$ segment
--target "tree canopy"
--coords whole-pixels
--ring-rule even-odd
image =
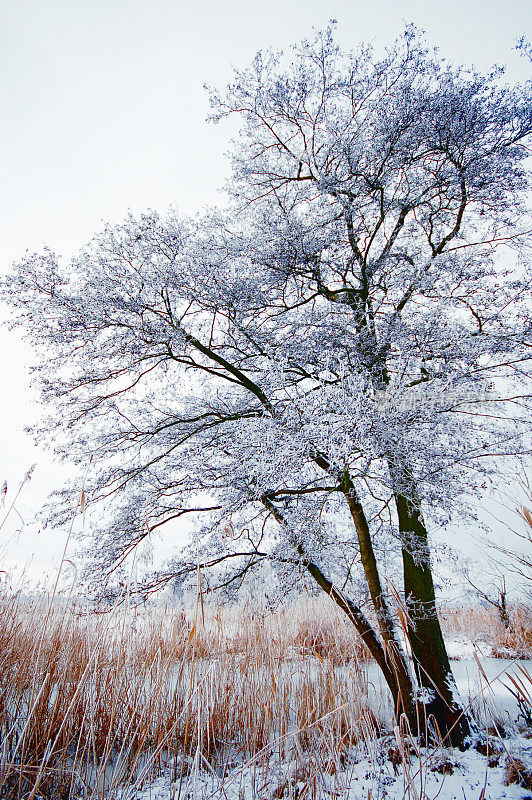
[[[152,532],[185,517],[197,520],[190,546],[146,579],[145,590],[180,580],[201,563],[218,566],[215,583],[235,586],[267,561],[285,576],[305,570],[349,612],[374,655],[383,646],[382,664],[402,658],[380,569],[382,546],[403,559],[405,596],[419,641],[442,634],[423,630],[424,619],[436,624],[427,528],[456,512],[461,494],[483,489],[500,458],[530,452],[529,374],[531,337],[527,143],[532,127],[531,86],[505,87],[499,69],[485,75],[449,64],[427,48],[417,31],[409,28],[380,59],[368,46],[351,53],[341,52],[330,28],[294,48],[291,62],[272,52],[260,53],[223,93],[211,92],[214,121],[236,114],[242,126],[232,149],[231,207],[188,219],[151,212],[105,229],[65,267],[51,251],[26,256],[3,288],[40,355],[36,372],[51,413],[35,434],[52,440],[63,457],[91,466],[85,491],[89,508],[102,499],[114,512],[105,525],[91,524],[92,550],[99,578],[108,576]],[[361,564],[377,617],[377,631],[348,596]],[[54,511],[56,522],[72,511],[68,489]]]

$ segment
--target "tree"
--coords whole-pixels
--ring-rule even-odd
[[[524,507],[520,513],[525,523],[525,527],[523,532],[515,531],[517,537],[521,540],[519,548],[505,550],[501,548],[502,552],[510,558],[511,567],[508,569],[519,577],[524,591],[528,597],[532,597],[532,553],[531,549],[532,541],[532,512],[526,507]]]
[[[496,565],[500,574],[507,574],[511,575],[522,596],[532,600],[532,514],[530,508],[526,506],[517,507],[516,511],[522,524],[517,527],[507,524],[510,536],[504,543],[494,542],[488,543],[488,548],[496,553],[492,558]],[[532,488],[529,477],[525,476],[518,479],[517,484],[529,501],[532,500]],[[499,589],[502,622],[507,627],[502,607],[505,603],[505,592]],[[505,590],[505,583],[503,578],[503,589]]]
[[[145,592],[182,579],[200,565],[215,568],[217,586],[235,586],[270,561],[287,575],[304,571],[346,612],[383,672],[399,715],[404,713],[414,729],[433,724],[450,743],[462,744],[471,728],[458,699],[436,611],[427,529],[467,510],[459,498],[483,487],[502,458],[524,452],[530,428],[525,380],[530,359],[529,285],[524,197],[527,186],[525,141],[532,129],[530,88],[504,88],[498,70],[486,76],[443,63],[410,28],[380,60],[366,47],[347,55],[335,44],[331,28],[295,48],[291,65],[272,53],[260,54],[222,95],[212,93],[214,119],[236,114],[242,122],[240,142],[233,147],[232,208],[187,221],[151,213],[106,229],[64,269],[51,251],[25,257],[3,290],[42,357],[36,368],[52,414],[35,433],[51,438],[61,456],[82,463],[94,459],[85,489],[89,509],[103,499],[115,510],[111,521],[92,520],[92,552],[99,575],[109,576],[152,531],[193,516],[200,519],[190,546],[145,580]],[[413,674],[396,633],[392,602],[400,572],[383,580],[382,550],[399,557]],[[369,590],[376,628],[348,591],[360,566]],[[56,523],[72,510],[68,488],[54,511]]]
[[[494,607],[497,611],[499,618],[501,624],[505,630],[510,630],[511,624],[507,598],[508,592],[505,572],[499,569],[497,563],[490,563],[488,569],[485,563],[482,569],[482,573],[480,577],[471,576],[468,566],[464,566],[462,570],[463,577],[469,586],[474,596],[478,599],[485,605]]]

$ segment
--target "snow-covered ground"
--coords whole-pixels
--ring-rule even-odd
[[[473,749],[463,752],[455,750],[422,750],[409,756],[398,764],[390,759],[389,753],[398,752],[397,744],[392,736],[375,743],[375,751],[371,754],[354,752],[341,771],[331,774],[314,758],[302,759],[298,762],[269,764],[267,772],[257,763],[234,767],[221,776],[193,764],[190,773],[180,781],[171,782],[163,777],[141,789],[132,788],[121,795],[122,800],[176,800],[180,798],[203,800],[274,800],[281,798],[337,798],[341,800],[472,800],[523,800],[532,796],[531,791],[514,783],[506,785],[507,764],[532,763],[532,741],[517,736],[506,742],[496,766],[490,766],[487,757]]]
[[[402,737],[398,730],[386,736],[371,739],[354,747],[346,758],[332,760],[319,752],[309,753],[301,748],[295,735],[291,760],[282,762],[272,757],[264,758],[260,755],[246,763],[230,762],[223,768],[214,769],[198,755],[185,764],[180,777],[161,777],[147,785],[123,790],[119,800],[300,800],[306,798],[348,800],[515,800],[532,799],[532,732],[518,716],[521,710],[515,695],[516,683],[531,692],[532,685],[527,682],[526,674],[532,674],[531,661],[504,660],[485,658],[453,661],[452,667],[459,690],[464,700],[483,714],[490,732],[490,751],[481,746],[464,751],[445,748],[419,748],[416,743]],[[385,696],[377,670],[369,666],[368,679],[374,693],[377,716],[386,717]],[[508,779],[516,776],[518,781],[508,784]]]

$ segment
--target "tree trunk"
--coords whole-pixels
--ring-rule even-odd
[[[426,716],[436,724],[443,739],[454,746],[463,746],[465,739],[471,732],[471,723],[459,701],[436,609],[436,601],[430,559],[427,530],[424,525],[420,509],[399,493],[395,498],[399,522],[399,529],[403,543],[402,550],[408,633],[418,684],[426,690],[428,702],[424,703]]]
[[[372,601],[376,614],[385,654],[388,662],[394,674],[397,688],[396,693],[400,703],[396,703],[396,716],[399,717],[401,710],[405,713],[411,725],[417,726],[417,712],[414,699],[414,688],[406,657],[396,635],[395,625],[382,588],[369,527],[363,508],[357,496],[350,477],[346,474],[343,480],[343,486],[348,505],[357,533],[362,565]]]
[[[378,665],[393,697],[395,717],[398,721],[403,713],[407,718],[413,731],[417,731],[419,718],[418,710],[415,706],[413,685],[404,654],[395,636],[393,622],[380,587],[380,581],[371,541],[365,541],[370,532],[362,507],[358,504],[356,522],[361,531],[358,539],[363,541],[366,576],[369,584],[368,572],[372,582],[370,590],[377,600],[373,602],[379,620],[382,642],[360,608],[342,593],[324,574],[320,567],[309,559],[302,544],[295,539],[283,514],[266,494],[262,498],[263,504],[270,510],[276,520],[288,533],[289,539],[301,558],[303,564],[317,583],[334,601],[350,619]],[[358,501],[353,499],[353,509]]]
[[[511,626],[511,623],[508,611],[506,597],[507,592],[505,588],[499,591],[499,600],[498,607],[500,619],[503,626],[505,630],[510,630]]]
[[[391,664],[381,643],[371,625],[361,610],[326,578],[320,568],[312,562],[305,560],[304,562],[309,572],[321,588],[327,593],[349,618],[381,670],[392,695],[397,718],[402,713],[406,713],[412,709],[406,708],[403,700],[403,693],[398,683],[396,673]]]

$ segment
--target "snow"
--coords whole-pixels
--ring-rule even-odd
[[[265,751],[244,764],[233,761],[224,769],[214,768],[199,754],[188,762],[182,778],[173,782],[170,776],[163,776],[143,786],[126,788],[118,800],[291,800],[298,798],[353,800],[521,800],[532,797],[532,789],[525,789],[515,783],[505,785],[508,765],[524,765],[532,777],[532,728],[519,730],[516,721],[520,709],[510,689],[514,687],[510,678],[522,679],[521,667],[532,673],[530,661],[484,658],[453,661],[452,666],[458,688],[464,700],[474,708],[483,710],[487,727],[491,728],[490,753],[481,747],[462,751],[442,747],[420,748],[415,740],[403,737],[397,728],[393,734],[371,739],[354,747],[342,762],[328,760],[324,753],[304,751],[295,736],[291,760],[281,762]],[[369,667],[369,677],[373,687],[375,707],[384,719],[383,693],[376,671]]]
[[[520,710],[516,699],[512,691],[516,691],[511,679],[522,680],[521,668],[532,674],[531,662],[526,660],[485,658],[480,661],[480,667],[475,661],[463,660],[452,663],[452,668],[458,689],[463,699],[473,705],[482,706],[485,702],[490,718],[509,724],[515,720]]]
[[[394,800],[464,800],[484,798],[488,800],[523,800],[531,795],[529,791],[514,784],[505,786],[505,764],[507,759],[515,757],[532,764],[532,742],[516,737],[508,754],[503,753],[498,766],[488,767],[487,758],[474,750],[463,752],[455,750],[421,750],[407,761],[406,768],[392,764],[387,756],[387,750],[395,743],[391,736],[381,742],[377,753],[352,758],[342,771],[332,775],[325,772],[311,759],[295,768],[291,765],[279,764],[270,767],[266,775],[256,763],[243,768],[238,767],[223,777],[205,771],[195,770],[183,781],[179,792],[179,782],[171,783],[162,777],[141,790],[133,788],[122,796],[121,800],[173,800],[177,797],[201,800],[273,800],[298,797],[339,798],[343,800],[379,799]]]
[[[446,647],[449,659],[453,660],[474,659],[475,654],[481,657],[488,657],[492,651],[492,647],[491,643],[482,641],[478,642],[474,642],[466,638],[446,638]]]

